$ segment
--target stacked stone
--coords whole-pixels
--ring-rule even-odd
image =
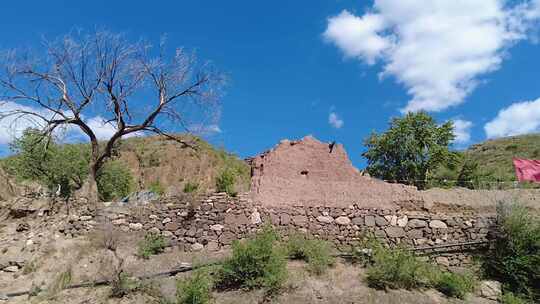
[[[223,193],[217,193],[201,199],[195,208],[188,202],[176,200],[164,201],[149,208],[115,208],[111,211],[107,211],[100,221],[105,218],[118,228],[126,232],[144,231],[163,235],[172,246],[178,246],[187,251],[209,250],[213,251],[230,246],[233,240],[245,238],[266,223],[273,224],[284,237],[292,233],[305,233],[313,237],[330,241],[340,248],[356,245],[362,237],[370,234],[391,245],[404,244],[411,247],[433,246],[474,241],[488,240],[490,231],[494,230],[494,217],[471,214],[442,215],[416,211],[412,212],[398,209],[367,209],[352,205],[347,208],[317,207],[282,207],[268,208],[255,204],[245,195],[230,197]],[[97,223],[94,217],[87,215],[72,218],[63,232],[74,236],[90,231]],[[442,264],[452,265],[468,258],[457,255],[457,258],[451,257],[448,262],[444,258],[439,258]]]

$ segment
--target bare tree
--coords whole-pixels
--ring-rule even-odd
[[[208,123],[205,119],[218,117],[220,93],[224,83],[224,76],[207,63],[198,63],[194,55],[179,47],[171,56],[167,56],[164,38],[157,48],[144,41],[128,42],[124,35],[103,31],[90,34],[79,32],[50,41],[45,41],[42,54],[25,51],[6,51],[0,63],[0,88],[4,89],[0,96],[0,119],[31,120],[48,136],[59,130],[79,130],[91,143],[90,173],[87,192],[91,199],[97,199],[97,189],[96,178],[101,167],[112,154],[114,145],[123,137],[143,133],[156,133],[189,145],[174,133],[190,131],[191,126]],[[113,127],[114,132],[111,137],[101,142],[93,124],[88,119],[93,116],[103,117],[105,123]]]

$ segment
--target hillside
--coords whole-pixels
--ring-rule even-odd
[[[514,168],[512,162],[512,157],[535,159],[540,159],[540,134],[525,135],[509,137],[492,140],[487,141],[479,144],[473,145],[465,151],[465,157],[478,163],[480,172],[491,175],[494,180],[509,181],[514,181],[515,177]]]
[[[187,183],[198,185],[198,191],[205,192],[214,188],[216,177],[226,168],[234,170],[237,176],[236,191],[245,191],[249,189],[250,170],[247,164],[236,156],[221,149],[216,148],[200,138],[186,138],[195,148],[186,147],[176,142],[157,136],[127,138],[121,141],[116,148],[114,159],[120,160],[129,168],[133,176],[135,184],[135,190],[142,190],[147,189],[153,184],[159,184],[161,188],[167,192],[174,192],[181,191]],[[0,200],[9,198],[18,194],[17,188],[13,178],[6,175],[0,165]]]

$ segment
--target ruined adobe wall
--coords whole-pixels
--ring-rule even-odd
[[[184,202],[172,199],[152,208],[141,207],[129,208],[114,205],[104,209],[98,214],[87,213],[71,217],[69,222],[61,230],[63,234],[74,236],[92,231],[107,222],[126,232],[150,232],[159,233],[167,238],[172,246],[178,246],[186,251],[217,250],[230,246],[233,240],[244,238],[267,223],[272,224],[285,236],[294,232],[306,233],[313,237],[331,241],[341,250],[356,244],[366,233],[371,233],[383,241],[392,245],[403,244],[409,247],[427,247],[437,245],[487,240],[494,227],[494,216],[474,213],[441,215],[422,211],[406,211],[399,208],[387,209],[365,208],[353,205],[344,208],[332,207],[268,207],[255,204],[244,195],[236,198],[231,198],[224,194],[217,194],[203,199],[200,205],[194,209]],[[471,261],[469,255],[459,254],[445,254],[432,257],[445,266],[464,265]]]
[[[353,166],[341,144],[321,142],[311,136],[307,136],[297,141],[282,140],[277,146],[262,154],[250,159],[252,170],[251,195],[254,201],[260,202],[262,205],[313,206],[347,207],[352,202],[366,208],[393,208],[400,204],[421,202],[421,198],[415,187],[398,184],[391,184],[363,175]]]

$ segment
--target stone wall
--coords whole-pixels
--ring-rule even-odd
[[[341,250],[356,244],[364,236],[369,233],[391,245],[403,244],[409,247],[426,247],[476,241],[484,241],[489,239],[495,223],[494,215],[482,215],[474,213],[436,214],[420,211],[408,211],[400,209],[367,209],[352,205],[345,208],[327,207],[265,207],[255,204],[245,194],[232,199],[225,194],[216,194],[200,200],[196,207],[180,199],[172,199],[151,205],[128,207],[117,203],[107,206],[96,213],[86,213],[71,217],[68,224],[60,232],[74,236],[90,231],[107,222],[126,232],[133,231],[160,233],[167,238],[172,246],[178,246],[187,251],[216,250],[230,246],[233,240],[243,238],[254,232],[266,223],[272,224],[285,236],[293,232],[306,233],[313,237],[331,241]],[[437,261],[448,266],[465,264],[469,257],[458,253],[435,255]]]

